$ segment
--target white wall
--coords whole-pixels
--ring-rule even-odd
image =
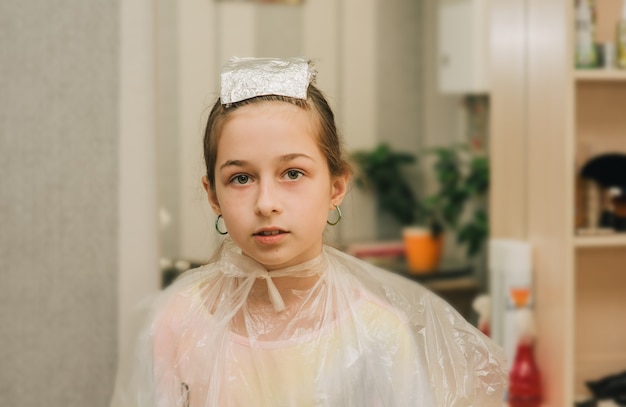
[[[158,219],[157,212],[156,113],[157,99],[155,57],[155,9],[152,0],[120,2],[120,17],[119,104],[119,195],[118,208],[119,212],[118,253],[118,349],[117,356],[118,374],[117,383],[128,381],[129,364],[133,361],[133,353],[139,327],[138,305],[158,291],[160,284],[158,257],[159,247]]]
[[[0,165],[3,175],[0,204],[0,406],[41,407],[103,407],[108,405],[114,379],[118,342],[119,189],[120,47],[120,1],[88,2],[79,0],[26,2],[18,0],[5,0],[0,3]],[[152,251],[148,256],[148,268],[155,255]],[[140,248],[144,242],[133,242]]]

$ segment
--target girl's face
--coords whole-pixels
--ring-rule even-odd
[[[215,173],[215,184],[213,190],[205,177],[203,183],[209,195],[209,201],[215,213],[222,215],[229,234],[243,252],[271,270],[292,266],[314,258],[321,253],[324,228],[330,211],[340,204],[346,192],[348,174],[340,177],[331,177],[325,157],[318,146],[315,114],[288,103],[265,101],[244,106],[233,112],[224,125],[219,139]]]

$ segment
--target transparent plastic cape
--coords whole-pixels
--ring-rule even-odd
[[[150,310],[148,321],[139,338],[131,379],[119,382],[112,405],[148,407],[267,406],[359,406],[501,406],[507,379],[502,349],[465,320],[448,304],[418,284],[393,273],[378,268],[327,246],[318,257],[298,266],[269,272],[253,260],[243,256],[228,239],[214,262],[187,272],[159,295]]]

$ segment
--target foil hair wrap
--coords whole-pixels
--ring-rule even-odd
[[[419,284],[324,245],[319,256],[301,264],[269,272],[260,264],[245,255],[228,238],[214,262],[185,273],[155,299],[147,311],[146,322],[137,342],[137,352],[133,357],[122,354],[121,363],[132,363],[132,374],[119,376],[113,407],[277,407],[453,407],[502,407],[508,377],[502,349],[465,320],[451,306]],[[282,299],[278,308],[272,293],[274,289]],[[269,286],[268,273],[274,282]]]
[[[244,58],[232,57],[224,67],[221,74],[221,104],[229,104],[264,95],[279,95],[306,100],[308,86],[314,79],[316,74],[315,70],[307,59],[297,57],[276,59],[277,58]]]

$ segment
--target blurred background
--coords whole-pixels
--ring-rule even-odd
[[[571,0],[518,0],[503,2],[480,0],[341,0],[241,1],[213,0],[106,2],[6,0],[0,3],[0,149],[4,176],[0,193],[0,406],[108,406],[118,365],[124,363],[138,324],[133,319],[139,301],[157,292],[176,273],[207,260],[216,243],[214,219],[199,181],[203,173],[202,135],[208,112],[218,94],[220,68],[232,56],[307,56],[315,61],[319,84],[335,111],[339,128],[361,176],[342,206],[344,220],[328,233],[327,242],[429,286],[475,324],[479,319],[471,304],[481,293],[491,296],[492,335],[513,353],[516,339],[508,337],[507,310],[530,307],[536,316],[537,352],[547,405],[562,406],[591,395],[583,382],[626,369],[626,333],[621,315],[626,311],[626,245],[623,231],[595,220],[604,209],[624,208],[615,187],[581,175],[583,166],[602,154],[626,153],[626,122],[620,109],[626,98],[626,76],[609,55],[577,67],[576,21],[586,17]],[[403,231],[420,220],[428,227],[439,221],[444,236],[439,263],[424,271],[409,267]],[[621,0],[590,1],[594,52],[614,48]],[[392,184],[408,194],[384,203],[384,188]],[[523,289],[524,301],[512,297],[511,288]],[[456,181],[451,184],[440,181],[451,174]],[[612,187],[614,202],[604,200]]]

